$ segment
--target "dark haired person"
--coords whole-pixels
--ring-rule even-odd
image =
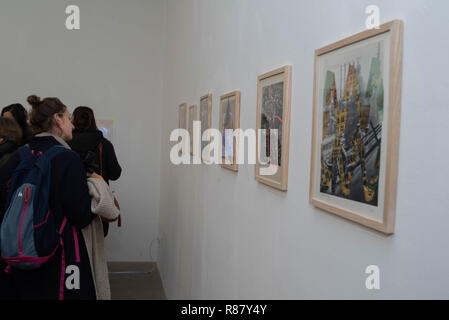
[[[67,142],[71,140],[73,127],[67,107],[57,98],[47,98],[43,100],[35,96],[29,96],[28,101],[32,107],[30,122],[37,135],[27,142],[32,150],[45,152],[50,148],[57,145],[62,145],[68,150],[56,156],[51,162],[50,195],[50,211],[54,216],[55,222],[59,229],[65,217],[68,221],[62,233],[63,246],[59,246],[54,255],[38,269],[31,271],[25,271],[14,268],[7,269],[3,260],[0,258],[0,299],[17,300],[88,300],[96,298],[95,290],[89,258],[81,230],[90,224],[96,216],[91,211],[91,198],[89,194],[85,170],[77,154],[69,149]],[[14,170],[20,162],[17,151],[0,170],[0,221],[2,221],[6,210],[5,205],[8,192],[8,182]],[[64,266],[76,266],[79,271],[79,289],[69,290],[65,283],[67,277],[74,274],[66,274]]]
[[[22,144],[26,143],[31,138],[32,134],[28,124],[28,113],[26,109],[20,104],[12,104],[2,109],[1,116],[9,118],[14,119],[20,127],[22,131],[22,140],[18,143]]]
[[[86,171],[94,172],[101,175],[108,185],[110,180],[114,181],[119,179],[122,170],[118,162],[112,143],[104,137],[102,132],[98,130],[93,110],[88,107],[79,107],[74,110],[72,117],[72,121],[75,128],[73,132],[73,138],[70,143],[71,148],[79,154],[86,167]],[[104,232],[105,237],[107,236],[109,227],[109,222],[103,222]]]
[[[15,120],[8,118],[4,117],[0,117],[0,168],[6,163],[11,155],[19,147],[19,143],[22,139],[22,131],[20,127]]]

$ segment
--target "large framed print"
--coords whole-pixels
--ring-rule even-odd
[[[209,154],[209,150],[205,150],[210,147],[209,146],[210,135],[208,134],[204,137],[206,141],[203,141],[203,135],[207,130],[211,128],[212,116],[212,94],[207,94],[200,98],[200,110],[201,132],[201,156],[204,162],[211,160],[207,157],[203,157],[203,153]]]
[[[315,51],[315,72],[310,194],[310,201],[314,206],[387,234],[394,233],[398,162],[402,66],[402,21],[396,20],[385,24],[376,29],[365,31]]]
[[[291,78],[291,66],[286,66],[262,75],[258,77],[258,92],[256,122],[258,140],[256,147],[255,179],[264,184],[286,192],[288,185],[288,171],[290,127]]]
[[[220,132],[222,136],[221,151],[221,167],[227,169],[237,172],[238,170],[238,165],[237,161],[238,157],[237,153],[238,151],[238,132],[235,130],[240,128],[240,91],[235,91],[220,97]]]

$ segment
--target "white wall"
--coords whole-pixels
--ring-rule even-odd
[[[159,264],[168,298],[448,298],[448,233],[447,160],[448,156],[446,120],[449,116],[446,96],[449,46],[441,30],[448,30],[449,2],[442,0],[346,1],[320,0],[126,0],[2,0],[0,6],[0,106],[19,101],[26,106],[26,97],[33,92],[41,96],[57,96],[73,110],[78,104],[94,107],[98,119],[115,119],[115,147],[124,172],[119,182],[113,184],[122,206],[124,225],[122,229],[112,227],[107,243],[109,260],[149,260],[149,243],[160,235]],[[315,49],[363,30],[366,5],[380,5],[382,23],[396,18],[404,20],[404,62],[398,197],[395,235],[388,237],[314,208],[308,204],[313,80],[313,54]],[[218,100],[220,95],[237,89],[242,91],[241,126],[245,129],[255,125],[257,75],[286,64],[293,64],[293,80],[289,188],[285,194],[255,182],[253,166],[241,166],[238,175],[214,166],[175,167],[169,162],[169,134],[177,125],[177,106],[184,101],[198,104],[200,95],[213,93],[213,126],[218,127]],[[381,267],[381,291],[366,291],[364,268],[372,263]],[[81,10],[81,30],[69,32],[65,28],[65,6],[78,3]]]
[[[122,208],[123,226],[120,230],[112,226],[107,242],[109,260],[140,261],[149,261],[149,244],[157,236],[159,211],[160,155],[162,106],[163,102],[165,3],[161,0],[38,0],[2,0],[0,6],[0,107],[17,101],[28,107],[26,100],[28,95],[34,93],[42,97],[57,96],[72,110],[79,105],[87,105],[95,109],[97,119],[117,119],[114,126],[114,142],[119,161],[123,168],[123,174],[119,182],[113,184]],[[71,4],[79,5],[81,12],[81,31],[68,31],[65,27],[65,7]],[[153,247],[153,256],[155,260],[157,247]]]
[[[447,160],[449,156],[446,125],[449,114],[447,103],[449,45],[443,30],[449,30],[449,3],[443,0],[345,1],[317,0],[167,0],[166,80],[161,163],[161,203],[159,264],[168,298],[208,298],[212,299],[389,298],[449,298],[448,286],[449,210]],[[366,18],[365,7],[371,4],[380,5],[381,23],[400,18],[404,21],[404,61],[398,196],[396,216],[396,234],[389,237],[314,208],[308,203],[310,164],[314,50],[363,30]],[[287,64],[293,64],[293,80],[289,181],[289,192],[282,193],[255,182],[253,166],[241,166],[238,174],[213,166],[173,166],[169,160],[169,134],[177,125],[177,106],[184,101],[198,104],[200,96],[209,92],[213,94],[213,127],[218,128],[218,96],[233,90],[241,90],[241,128],[255,127],[257,75]],[[365,267],[372,264],[379,265],[381,272],[381,290],[374,292],[365,289]]]

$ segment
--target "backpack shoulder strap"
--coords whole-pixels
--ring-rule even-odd
[[[32,155],[32,151],[28,144],[18,148],[17,151],[20,157],[20,160],[22,160],[26,158],[31,156]]]
[[[33,152],[29,146],[30,145],[25,145],[17,149],[17,152],[19,156],[19,160],[20,160],[18,165],[15,169],[14,172],[30,168],[34,162],[33,158]]]
[[[11,202],[12,196],[13,198],[14,193],[17,189],[23,182],[26,177],[27,173],[35,163],[35,160],[33,156],[32,151],[28,144],[18,148],[17,151],[20,161],[18,165],[15,168],[9,180],[9,186],[8,190],[9,190],[7,199],[6,204],[7,204],[6,208],[8,208]]]
[[[55,157],[61,153],[65,152],[69,152],[71,151],[63,146],[56,145],[47,150],[43,155],[49,160],[51,160]]]
[[[48,150],[41,154],[36,163],[36,166],[40,168],[44,173],[48,171],[51,165],[51,162],[53,158],[60,154],[64,152],[69,152],[72,150],[65,148],[65,147],[61,145],[57,145],[50,148]]]
[[[99,160],[100,170],[100,174],[103,178],[103,144],[101,140],[100,140],[98,148],[99,148]]]

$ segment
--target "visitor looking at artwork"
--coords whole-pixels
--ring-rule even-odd
[[[15,120],[5,117],[0,117],[0,167],[4,165],[7,161],[13,152],[17,149],[22,138],[22,131],[20,127]]]
[[[22,132],[22,137],[19,143],[21,145],[27,142],[31,138],[32,134],[30,128],[28,124],[28,113],[26,109],[20,104],[12,104],[2,109],[1,116],[15,120],[20,127]]]
[[[72,149],[79,154],[87,172],[92,173],[96,173],[103,177],[104,180],[108,185],[110,180],[113,181],[118,180],[122,171],[121,167],[118,162],[114,148],[111,142],[103,136],[102,131],[98,130],[93,110],[89,107],[81,106],[76,108],[73,114],[72,121],[75,128],[73,132],[73,138],[69,143]],[[104,235],[107,236],[109,228],[109,222],[103,220]]]

